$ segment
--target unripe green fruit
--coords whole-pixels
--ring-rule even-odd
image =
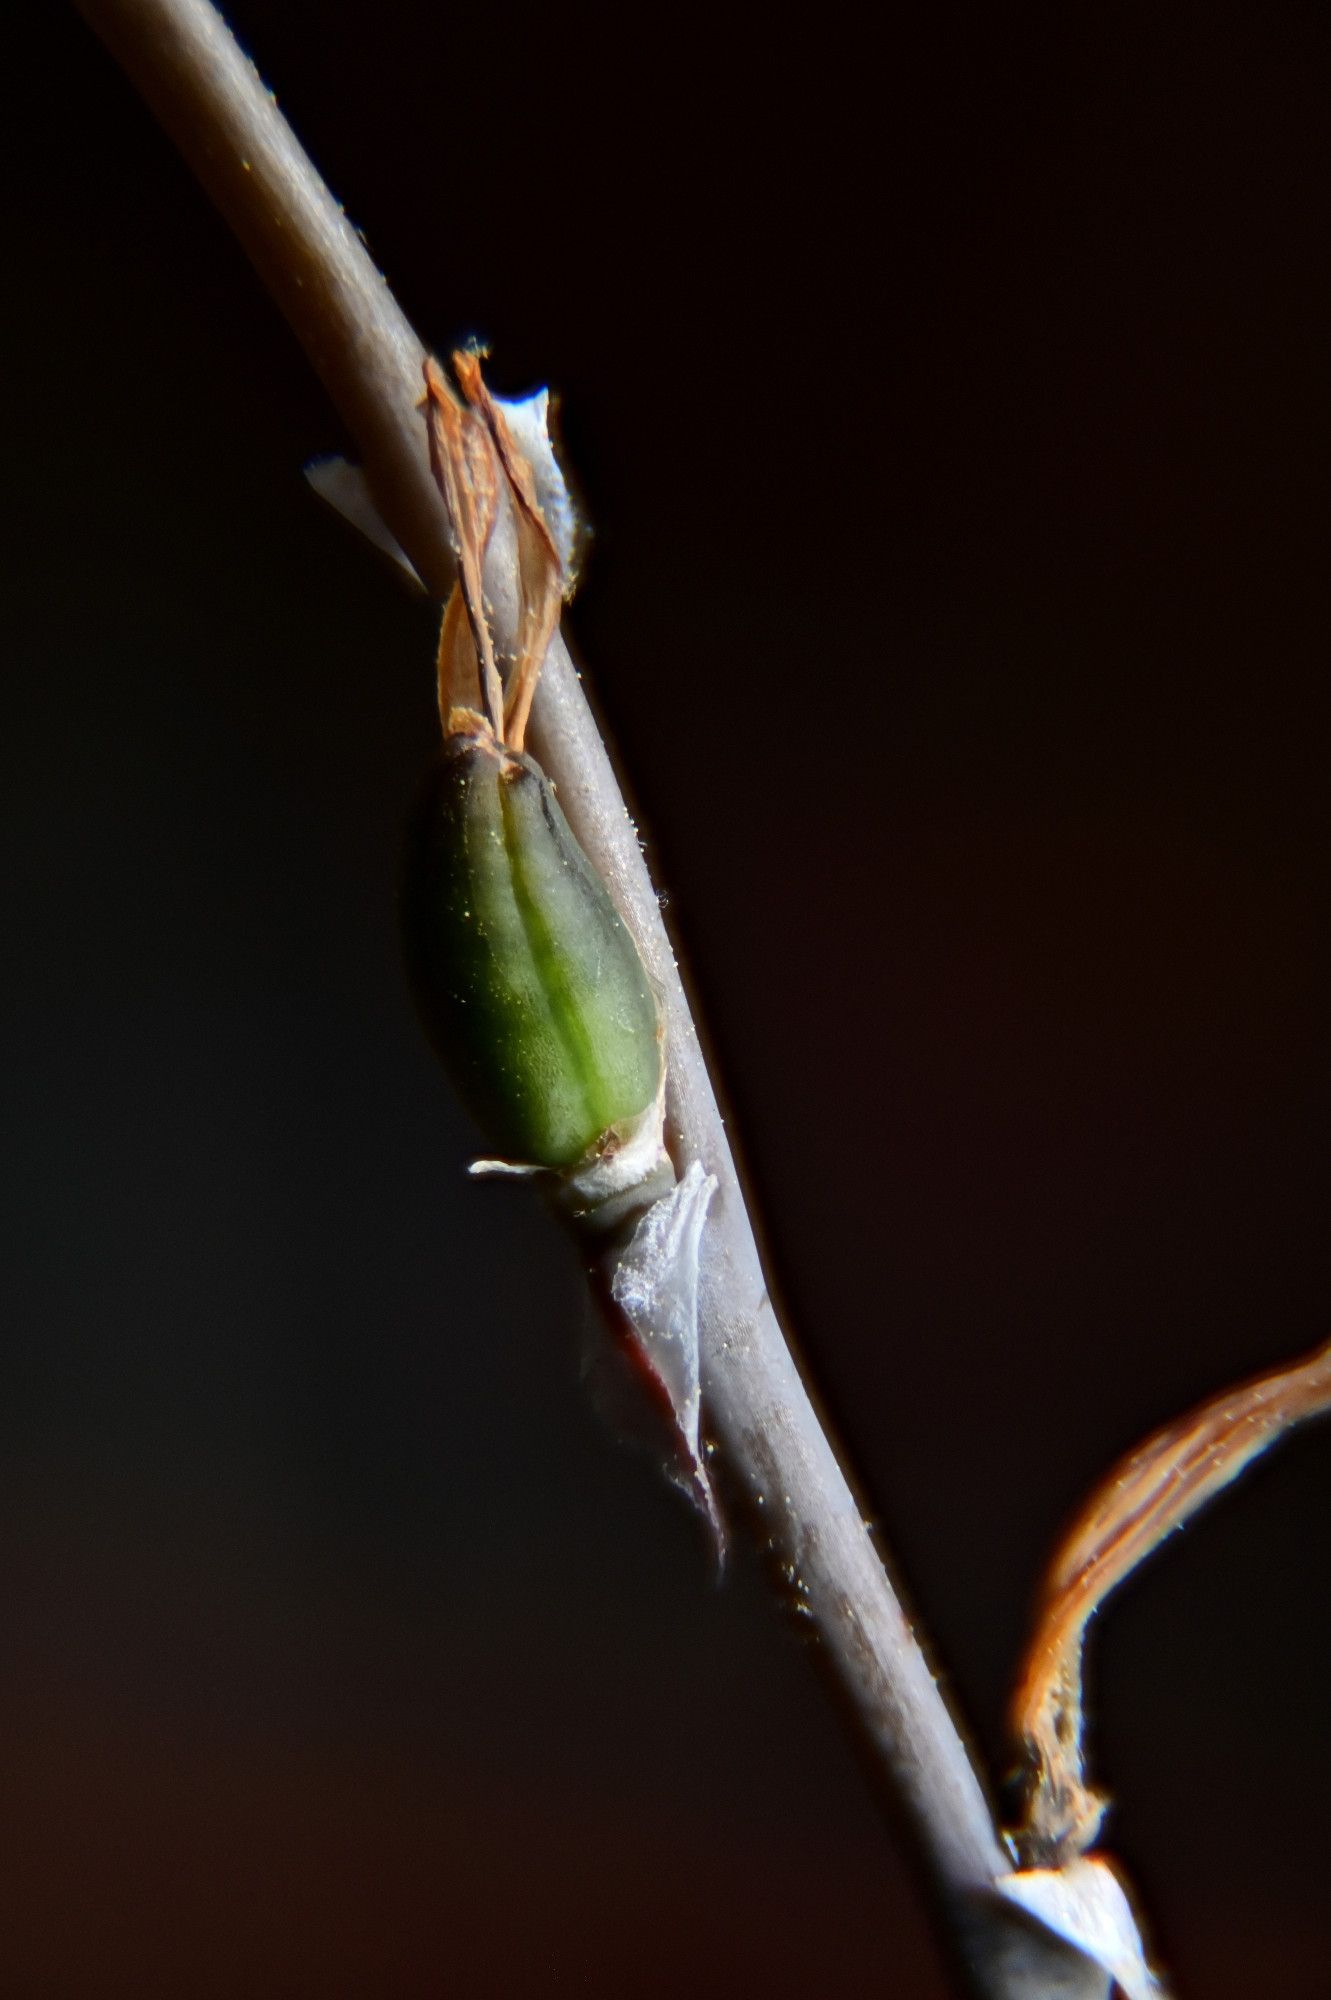
[[[655,1001],[635,944],[563,816],[550,783],[532,759],[500,746],[486,729],[451,735],[428,778],[409,828],[401,907],[405,958],[416,1003],[432,1044],[493,1149],[504,1158],[563,1169],[581,1160],[608,1129],[639,1117],[656,1098],[663,1067]]]

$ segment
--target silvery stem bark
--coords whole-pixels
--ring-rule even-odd
[[[1011,1867],[972,1764],[799,1376],[773,1309],[724,1127],[653,889],[614,772],[562,638],[556,635],[535,702],[530,738],[586,851],[605,877],[664,996],[668,1038],[667,1134],[678,1166],[697,1158],[719,1183],[704,1241],[700,1301],[705,1412],[732,1484],[741,1487],[806,1610],[909,1820],[977,1992],[1005,2000],[1104,1995],[1107,1982],[1077,1957],[1051,1945],[1039,1970],[992,1895],[995,1881]],[[443,508],[430,475],[420,404],[424,350],[365,250],[217,13],[205,0],[79,0],[81,10],[125,67],[230,223],[292,326],[358,444],[381,512],[432,593],[445,596],[453,568]]]

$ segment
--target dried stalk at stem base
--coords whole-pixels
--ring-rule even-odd
[[[1240,1475],[1250,1463],[1298,1423],[1331,1410],[1331,1347],[1330,1343],[1305,1359],[1223,1392],[1154,1434],[1120,1463],[1094,1491],[1055,1555],[1044,1584],[1040,1610],[1013,1706],[1013,1724],[1026,1764],[1025,1821],[1014,1837],[1028,1866],[1062,1866],[1093,1843],[1107,1803],[1085,1783],[1081,1676],[1085,1628],[1108,1594],[1169,1535]]]

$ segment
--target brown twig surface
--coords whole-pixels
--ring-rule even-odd
[[[1036,1944],[995,1899],[994,1885],[1010,1866],[979,1780],[832,1448],[809,1401],[772,1307],[741,1188],[657,900],[613,770],[561,636],[556,632],[533,708],[530,739],[580,840],[608,883],[663,996],[668,1052],[668,1137],[677,1164],[699,1159],[719,1184],[704,1243],[699,1308],[706,1418],[732,1488],[742,1491],[761,1534],[795,1588],[912,1829],[978,1993],[1010,2000],[1105,1994],[1106,1979],[1064,1947]],[[443,599],[454,578],[445,515],[429,467],[420,403],[425,350],[260,80],[207,0],[78,0],[83,13],[121,62],[223,212],[292,326],[358,444],[381,512],[432,593]],[[486,578],[501,636],[514,615],[512,582],[501,566]]]

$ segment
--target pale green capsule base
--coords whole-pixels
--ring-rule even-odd
[[[482,729],[448,738],[410,826],[402,902],[404,948],[413,992],[429,1037],[494,1150],[513,1160],[563,1170],[583,1161],[606,1135],[635,1125],[656,1099],[663,1074],[656,1002],[634,942],[565,820],[549,782],[531,758],[506,750]]]

